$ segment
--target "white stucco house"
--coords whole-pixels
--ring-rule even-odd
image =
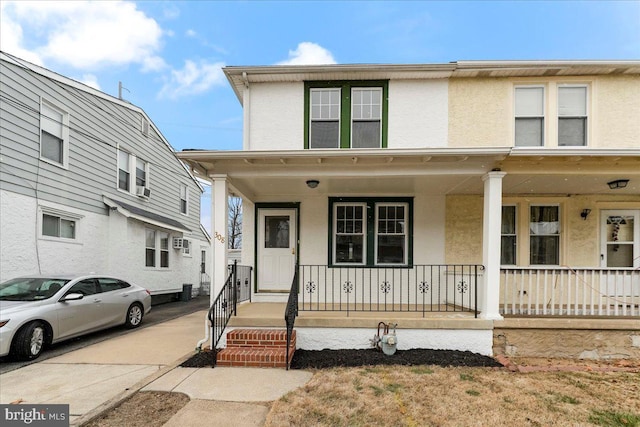
[[[22,275],[91,272],[114,275],[146,287],[153,295],[181,292],[184,284],[200,286],[202,258],[206,259],[210,246],[207,234],[200,225],[200,198],[203,188],[175,154],[173,148],[141,108],[46,69],[0,52],[0,277],[1,281]]]
[[[191,151],[178,153],[197,176],[212,181],[213,281],[218,292],[226,281],[226,252],[223,244],[226,225],[226,202],[229,192],[243,198],[244,212],[242,263],[254,267],[255,277],[251,303],[240,307],[232,326],[283,326],[281,313],[269,324],[266,314],[251,316],[248,310],[285,302],[295,293],[297,347],[310,349],[366,347],[378,320],[398,323],[399,348],[423,347],[461,349],[493,355],[496,330],[521,327],[523,315],[530,328],[546,316],[595,316],[631,320],[622,340],[639,334],[640,296],[640,61],[460,61],[443,64],[225,67],[224,71],[244,110],[244,145],[242,151]],[[630,354],[640,355],[636,345]]]

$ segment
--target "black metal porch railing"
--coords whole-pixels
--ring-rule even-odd
[[[237,311],[237,303],[250,300],[251,278],[252,267],[238,265],[236,260],[233,265],[229,265],[229,273],[222,289],[215,299],[208,312],[208,319],[212,329],[211,333],[213,361],[213,367],[216,363],[217,347],[224,333],[224,331],[232,315],[236,315]]]
[[[477,295],[479,276],[484,269],[483,265],[454,264],[456,265],[414,265],[410,267],[331,267],[324,265],[299,265],[299,272],[299,300],[298,309],[302,311],[344,311],[348,313],[355,311],[393,311],[420,312],[424,315],[428,312],[472,312],[477,318]]]
[[[290,344],[296,318],[298,314],[298,291],[299,287],[298,274],[298,266],[296,266],[289,295],[284,317],[286,325],[286,369],[289,369]]]

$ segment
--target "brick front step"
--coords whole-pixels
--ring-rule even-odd
[[[237,329],[227,333],[227,347],[239,347],[262,348],[266,348],[281,347],[286,348],[286,330],[268,329]],[[296,338],[296,333],[294,329],[291,339],[291,344],[295,346]]]
[[[284,368],[287,366],[286,355],[286,330],[264,329],[237,329],[227,333],[227,347],[217,353],[217,366],[252,367],[273,367]],[[291,341],[289,356],[289,362],[292,360],[296,345],[296,334],[293,330]]]

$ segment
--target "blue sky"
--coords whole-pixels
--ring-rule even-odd
[[[242,148],[242,109],[220,68],[226,66],[289,64],[363,63],[443,63],[460,60],[640,59],[640,1],[449,1],[445,2],[399,1],[155,1],[45,2],[0,0],[0,49],[117,96],[119,80],[124,84],[123,98],[144,109],[177,151],[187,148],[235,150]]]

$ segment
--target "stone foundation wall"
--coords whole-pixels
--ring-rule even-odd
[[[494,355],[504,355],[510,357],[545,357],[600,360],[617,359],[640,359],[640,320],[636,320],[637,326],[626,329],[592,329],[542,328],[505,328],[495,327],[493,337],[493,349]]]

